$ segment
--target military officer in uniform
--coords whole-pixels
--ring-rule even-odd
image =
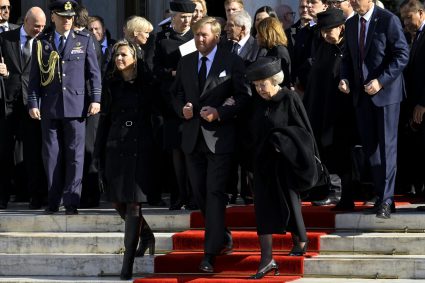
[[[82,31],[73,31],[72,27],[77,3],[72,0],[58,0],[50,3],[52,21],[55,25],[55,29],[40,35],[34,43],[32,64],[31,68],[28,101],[29,114],[34,119],[40,119],[42,127],[42,155],[48,181],[48,206],[46,210],[47,215],[58,212],[62,197],[67,215],[77,214],[80,198],[84,156],[85,130],[85,117],[99,113],[100,108],[101,84],[101,77],[93,40],[89,33]],[[90,85],[90,93],[85,93],[85,85],[86,79]]]

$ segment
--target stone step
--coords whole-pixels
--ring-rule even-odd
[[[61,233],[31,232],[4,232],[0,234],[0,249],[1,253],[10,254],[34,254],[38,253],[51,254],[57,254],[61,253],[70,254],[79,254],[83,253],[90,254],[118,254],[123,252],[124,248],[124,234],[121,232],[97,233],[71,233],[73,232]],[[155,233],[156,240],[155,245],[156,253],[165,253],[172,250],[172,235],[175,233]]]
[[[399,255],[395,256],[379,255],[345,255],[322,255],[315,257],[305,259],[304,264],[304,274],[308,277],[332,277],[336,276],[343,277],[365,278],[398,279],[421,279],[424,283],[425,275],[425,255]]]
[[[403,231],[407,232],[411,231],[420,232],[425,232],[425,220],[424,213],[416,210],[414,205],[402,208],[398,208],[396,213],[392,213],[390,219],[382,219],[378,218],[373,214],[366,214],[361,212],[351,213],[343,213],[335,215],[335,228],[338,230],[365,231],[373,232],[388,231]]]
[[[375,254],[398,255],[425,255],[425,233],[351,233],[337,233],[325,235],[320,238],[320,254],[332,254],[336,253],[347,254]]]
[[[124,222],[113,209],[80,209],[78,215],[65,215],[63,211],[53,215],[44,215],[42,210],[6,210],[0,211],[0,232],[115,232],[124,231]],[[150,226],[154,231],[172,232],[173,231],[183,231],[189,229],[190,225],[190,211],[180,210],[182,211],[171,211],[166,208],[147,208],[143,210],[143,214]]]
[[[82,277],[105,276],[119,276],[122,264],[123,255],[105,254],[0,254],[0,276],[65,276]],[[153,268],[154,256],[145,255],[144,257],[136,258],[134,266],[134,272],[142,274],[153,272]]]

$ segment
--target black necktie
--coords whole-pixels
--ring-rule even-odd
[[[24,45],[22,50],[22,54],[24,59],[25,64],[26,63],[30,60],[31,56],[31,45],[30,43],[31,37],[27,35],[26,37],[26,41]]]
[[[233,45],[231,53],[232,52],[234,54],[238,55],[238,51],[240,46],[236,41]]]
[[[207,74],[207,70],[206,61],[209,59],[206,57],[202,57],[201,60],[202,61],[200,69],[198,75],[199,89],[202,94],[203,89],[205,85]]]
[[[360,17],[361,24],[360,31],[359,45],[360,57],[361,63],[363,63],[365,54],[364,55],[365,49],[365,45],[366,27],[366,19],[365,19],[362,17]]]
[[[65,44],[65,36],[61,35],[59,41],[58,51],[61,56],[63,55],[63,52]]]

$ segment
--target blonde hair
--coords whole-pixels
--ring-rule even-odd
[[[285,33],[283,29],[282,24],[277,18],[269,17],[262,20],[258,25],[257,31],[257,35],[259,39],[259,45],[266,48],[270,49],[275,46],[282,45],[287,46],[288,41]]]
[[[240,4],[240,5],[244,10],[244,4],[243,0],[225,0],[224,5],[224,6],[228,6],[229,5],[233,2],[235,2],[239,4]]]
[[[196,4],[196,3],[200,3],[202,7],[203,11],[203,16],[205,17],[207,14],[207,5],[205,0],[191,0],[192,2]]]
[[[211,26],[211,30],[213,34],[219,37],[221,33],[221,26],[219,22],[213,17],[207,17],[204,17],[192,25],[192,27],[191,27],[194,34],[203,26],[207,24],[210,24]]]
[[[135,45],[129,41],[125,39],[124,39],[116,42],[113,47],[113,55],[114,59],[115,61],[115,59],[117,55],[116,54],[119,48],[124,47],[128,47],[129,50],[134,60],[134,70],[136,73],[137,75],[137,59],[138,61],[137,55],[137,51]],[[114,61],[114,63],[114,69],[113,73],[116,73],[116,65]]]
[[[127,39],[131,39],[135,37],[135,32],[141,32],[139,31],[145,32],[149,32],[153,31],[153,26],[149,21],[142,17],[138,16],[134,16],[127,21],[125,27],[125,32],[126,32],[125,36]]]

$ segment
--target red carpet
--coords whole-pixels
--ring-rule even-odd
[[[149,277],[136,279],[135,283],[183,283],[187,282],[200,283],[235,283],[248,281],[247,277],[255,273],[258,267],[260,258],[258,239],[255,229],[256,225],[254,207],[250,206],[236,206],[228,208],[226,212],[226,225],[231,229],[234,243],[234,252],[230,255],[218,256],[215,265],[215,273],[211,275],[199,272],[198,266],[203,256],[203,244],[204,230],[198,230],[204,228],[204,221],[200,212],[192,212],[190,222],[191,228],[196,230],[191,230],[178,233],[173,236],[173,252],[165,255],[155,257],[154,266],[155,274]],[[274,258],[279,265],[279,271],[284,276],[267,276],[259,282],[289,282],[300,278],[304,270],[304,257],[290,257],[286,255],[292,246],[290,232],[285,235],[274,235],[273,242]],[[307,257],[316,255],[320,250],[320,238],[327,231],[333,231],[335,223],[335,215],[342,212],[330,211],[333,206],[323,207],[316,207],[307,202],[302,207],[305,224],[308,229],[322,232],[308,232],[309,245]],[[405,199],[396,199],[396,205],[403,205],[410,201]],[[361,203],[356,203],[356,212],[367,207]]]
[[[204,244],[204,230],[190,230],[184,232],[178,233],[173,236],[173,251],[202,251]],[[234,251],[259,251],[258,237],[256,231],[232,231],[233,245]],[[273,235],[273,250],[277,252],[289,251],[292,247],[291,233],[287,233],[286,235]],[[308,232],[308,236],[309,242],[308,251],[313,252],[318,252],[320,249],[320,237],[326,233],[314,232]]]

